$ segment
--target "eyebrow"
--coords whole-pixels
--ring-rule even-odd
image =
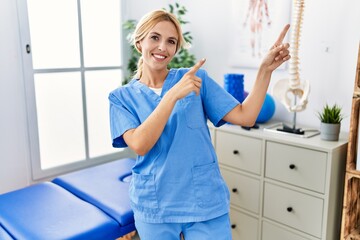
[[[150,32],[150,34],[157,35],[157,36],[161,36],[161,34],[157,32]],[[179,40],[175,37],[170,37],[169,39],[177,41]]]

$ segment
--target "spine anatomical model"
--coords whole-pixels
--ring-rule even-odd
[[[300,71],[299,64],[300,66],[299,52],[301,32],[301,29],[303,21],[304,4],[304,0],[294,0],[292,19],[291,26],[292,24],[292,30],[290,44],[290,52],[291,58],[289,61],[288,71],[289,73],[289,78],[280,80],[274,85],[273,90],[273,95],[278,99],[279,99],[289,112],[298,112],[303,111],[306,107],[308,100],[308,96],[310,91],[310,87],[309,82],[300,79]]]

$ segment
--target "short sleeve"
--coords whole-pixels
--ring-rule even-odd
[[[123,138],[123,135],[127,130],[135,128],[139,126],[140,124],[136,117],[131,113],[121,101],[114,93],[110,93],[109,97],[110,107],[109,111],[110,113],[110,127],[112,142],[113,147],[119,148],[128,147]]]
[[[229,93],[223,88],[215,81],[211,78],[210,78],[205,70],[202,70],[197,72],[202,79],[202,84],[201,93],[204,109],[207,116],[210,121],[217,127],[221,126],[226,123],[222,118],[240,103]]]

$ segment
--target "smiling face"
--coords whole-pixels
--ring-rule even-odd
[[[179,35],[176,28],[172,22],[168,21],[160,21],[150,30],[142,40],[138,42],[138,47],[141,51],[144,63],[144,67],[151,71],[157,71],[166,70],[168,65],[174,56],[177,50],[177,46]]]

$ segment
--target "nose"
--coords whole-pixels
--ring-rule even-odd
[[[165,42],[160,42],[158,46],[158,50],[160,51],[164,51],[166,49],[165,45],[166,47]]]

